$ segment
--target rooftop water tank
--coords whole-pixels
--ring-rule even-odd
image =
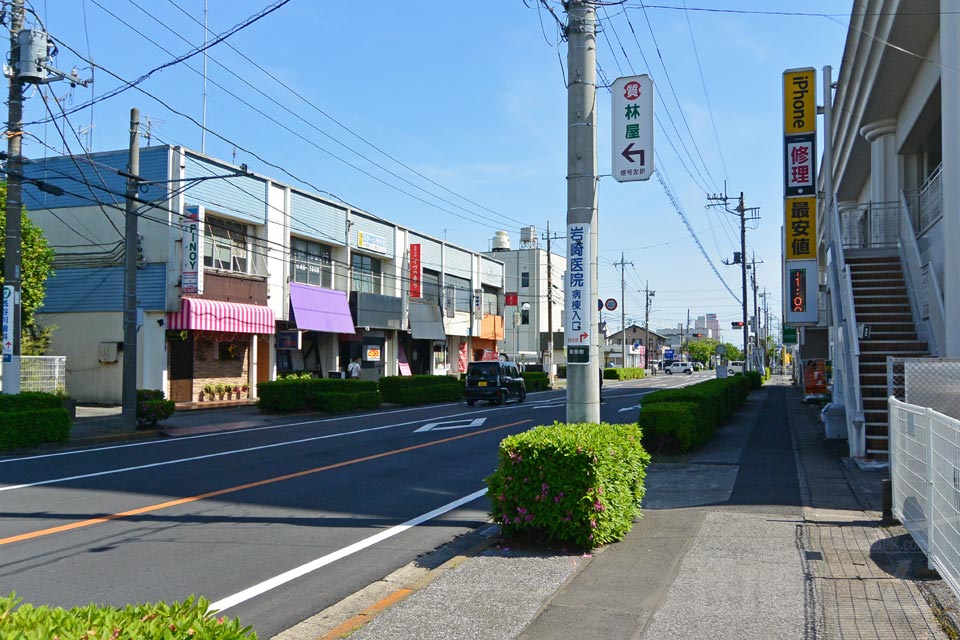
[[[492,251],[496,252],[499,251],[510,251],[510,241],[508,233],[505,231],[497,231],[492,241]]]

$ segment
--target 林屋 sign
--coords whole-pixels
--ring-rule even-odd
[[[646,74],[615,79],[612,88],[612,159],[611,172],[616,181],[623,182],[649,180],[654,170],[654,125],[653,106],[654,86],[652,78]]]

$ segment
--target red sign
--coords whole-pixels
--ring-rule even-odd
[[[421,244],[411,244],[409,256],[409,284],[410,298],[421,298],[421,277],[422,273],[421,266]]]
[[[460,342],[458,348],[458,368],[460,373],[464,373],[467,369],[468,355],[467,343],[464,342]]]
[[[636,81],[629,81],[624,86],[624,98],[631,101],[638,99],[641,95],[641,84]]]
[[[505,295],[505,306],[514,306],[518,305],[518,293],[514,292],[507,292]]]

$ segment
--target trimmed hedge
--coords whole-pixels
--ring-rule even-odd
[[[643,442],[647,448],[686,451],[701,446],[709,440],[717,428],[746,400],[751,381],[747,376],[735,376],[730,378],[709,380],[681,388],[660,390],[649,394],[643,398],[638,422],[643,433]],[[677,405],[684,405],[681,410],[663,409],[658,405]]]
[[[640,418],[641,428],[644,435],[642,441],[645,447],[652,451],[678,451],[685,452],[700,447],[711,439],[716,429],[715,425],[703,417],[701,405],[694,402],[659,402],[643,408]]]
[[[634,521],[640,514],[640,506],[644,493],[645,470],[650,458],[641,444],[641,434],[635,424],[573,424],[555,423],[505,438],[499,445],[497,469],[486,480],[494,520],[500,524],[504,536],[527,535],[544,542],[569,544],[586,549],[622,539],[631,529]]]
[[[0,394],[0,414],[19,411],[27,411],[41,409],[50,409],[63,408],[64,404],[63,396],[55,394],[40,392],[22,392],[14,395],[4,394]]]
[[[45,442],[65,442],[69,440],[71,423],[68,412],[62,405],[62,401],[57,399],[58,408],[50,408],[32,409],[20,411],[0,411],[0,450],[24,447],[34,447]],[[12,398],[17,396],[6,396]]]
[[[122,609],[92,604],[67,610],[60,608],[24,604],[13,592],[9,597],[0,597],[0,637],[27,640],[48,640],[52,638],[122,638],[193,638],[197,640],[256,640],[257,636],[250,626],[242,627],[239,620],[206,614],[210,603],[204,598],[189,597],[184,602],[128,605]]]
[[[750,386],[750,390],[756,390],[760,389],[765,379],[761,373],[757,371],[748,371],[744,373],[744,377],[749,381]]]
[[[335,413],[341,413],[357,409],[374,409],[380,405],[381,397],[375,381],[343,379],[297,378],[288,378],[281,380],[260,382],[257,386],[258,396],[257,406],[262,412],[279,413],[289,413],[301,411],[323,411]]]
[[[550,388],[548,374],[544,372],[534,372],[526,371],[521,374],[525,382],[525,387],[527,392],[542,391]]]
[[[642,379],[646,377],[646,372],[644,368],[630,367],[625,368],[603,368],[603,378],[613,380]]]
[[[439,402],[458,401],[462,399],[463,395],[464,384],[456,377],[444,375],[415,375],[411,376],[387,376],[379,379],[379,388],[385,402],[403,405],[415,405]]]
[[[564,380],[567,376],[567,365],[557,365],[557,377]]]

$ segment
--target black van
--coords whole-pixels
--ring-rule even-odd
[[[503,404],[511,397],[516,397],[519,402],[524,402],[526,395],[525,384],[516,363],[505,361],[478,361],[468,363],[465,381],[464,395],[468,405],[473,406],[477,400],[487,400],[492,403]]]

